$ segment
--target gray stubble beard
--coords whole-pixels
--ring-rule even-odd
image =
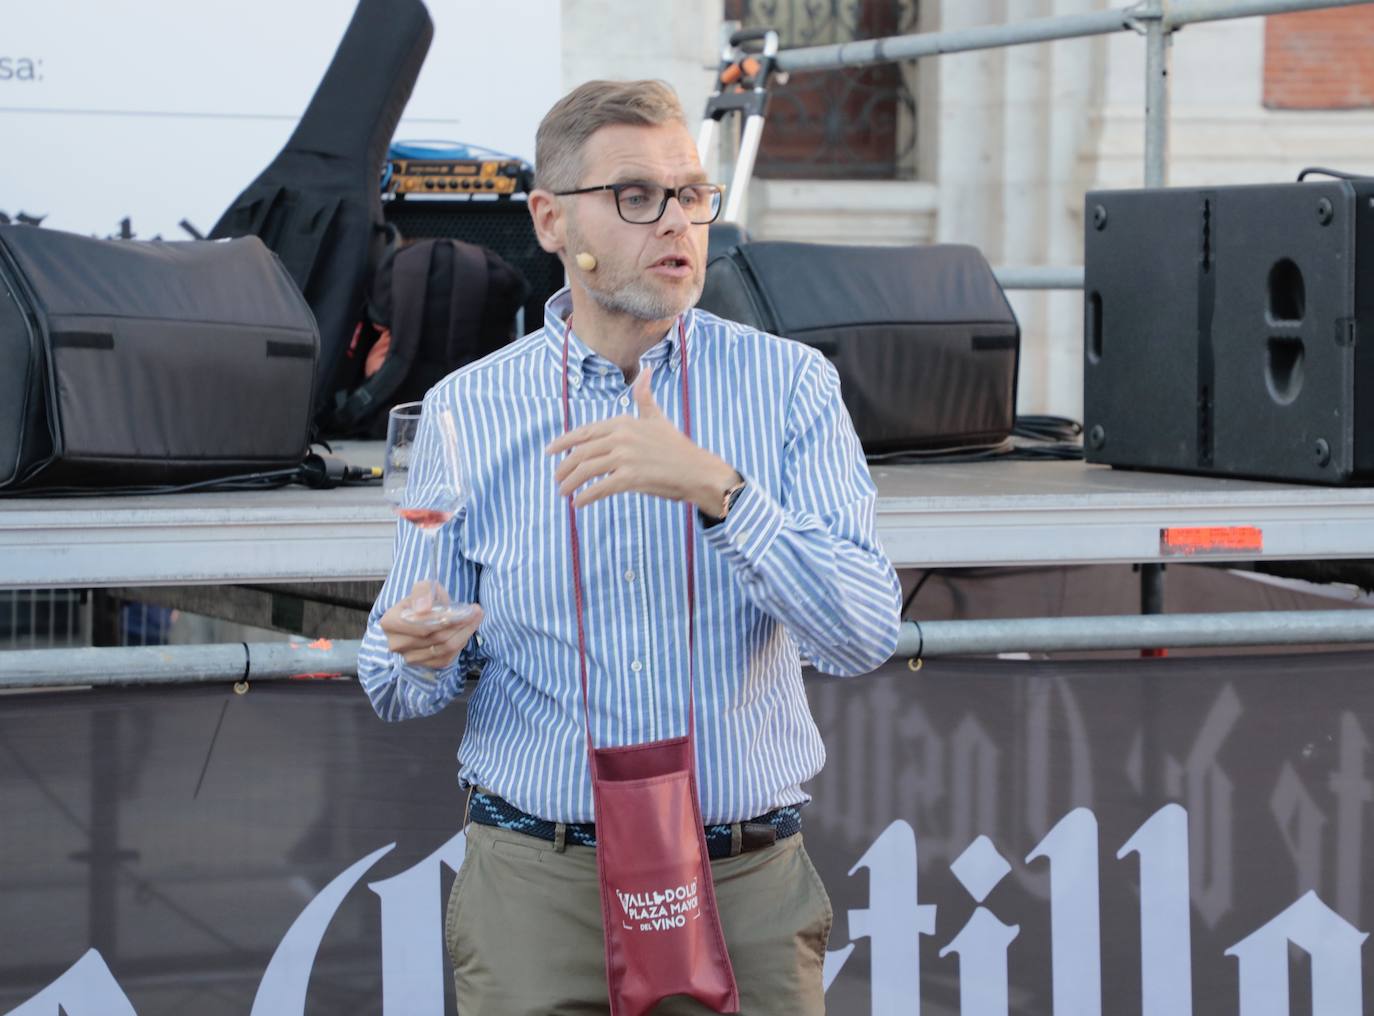
[[[653,292],[646,281],[631,277],[623,283],[614,278],[597,277],[594,272],[583,273],[582,282],[590,297],[604,310],[611,313],[624,314],[641,321],[659,321],[674,318],[696,304],[700,298],[704,285],[704,272],[694,283],[688,299],[680,306],[669,298]],[[582,234],[576,220],[571,219],[568,237],[572,251],[582,249]],[[595,283],[608,283],[604,288]]]
[[[649,291],[647,286],[634,282],[606,291],[583,282],[587,292],[596,303],[605,310],[612,313],[622,313],[641,321],[656,321],[674,318],[696,304],[702,293],[704,280],[697,280],[688,298],[679,306],[676,300]]]

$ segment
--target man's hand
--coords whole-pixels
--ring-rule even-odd
[[[574,506],[580,508],[616,493],[631,491],[692,503],[709,515],[720,514],[723,492],[740,479],[735,469],[716,455],[694,444],[665,416],[654,401],[650,385],[652,368],[645,366],[631,388],[639,413],[638,418],[627,415],[578,427],[547,445],[546,455],[570,452],[554,472],[561,496],[567,496],[589,482],[601,478],[576,494]]]
[[[407,663],[440,670],[450,666],[466,646],[483,619],[482,607],[474,604],[472,613],[460,620],[440,625],[429,625],[406,620],[401,614],[406,611],[425,612],[436,602],[446,604],[450,602],[446,592],[430,581],[422,580],[415,584],[410,594],[387,610],[379,621],[379,626],[387,634],[389,650],[402,654]]]

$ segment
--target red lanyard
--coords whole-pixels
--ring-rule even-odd
[[[589,752],[593,749],[588,694],[588,672],[579,533],[573,501],[574,494],[569,494],[568,507],[576,615],[577,619],[581,687]],[[685,554],[687,575],[689,680],[687,739],[694,749],[694,633],[695,629],[694,522],[693,506],[690,502],[685,505]],[[683,320],[679,317],[677,323],[679,334],[679,350],[683,415],[683,432],[690,440],[692,431],[688,376],[688,352],[687,337]],[[572,429],[569,395],[569,344],[572,331],[572,316],[567,319],[563,343],[562,372],[562,387],[564,434]]]

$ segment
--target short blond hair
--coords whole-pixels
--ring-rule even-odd
[[[598,129],[612,125],[655,126],[674,121],[687,125],[679,99],[670,85],[659,80],[617,81],[593,80],[581,84],[557,102],[543,118],[536,134],[535,179],[537,187],[553,191],[574,189],[577,185],[582,171],[585,144]]]

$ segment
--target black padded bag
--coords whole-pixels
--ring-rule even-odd
[[[277,258],[256,237],[227,241],[151,242],[102,240],[30,226],[0,226],[0,488],[181,483],[299,465],[307,451],[319,337],[309,308]]]
[[[709,261],[699,308],[816,347],[835,363],[840,376],[843,397],[865,451],[870,454],[992,447],[1008,439],[1014,420],[1020,335],[1018,322],[988,263],[975,247],[955,245],[880,247],[771,242],[739,244]]]

